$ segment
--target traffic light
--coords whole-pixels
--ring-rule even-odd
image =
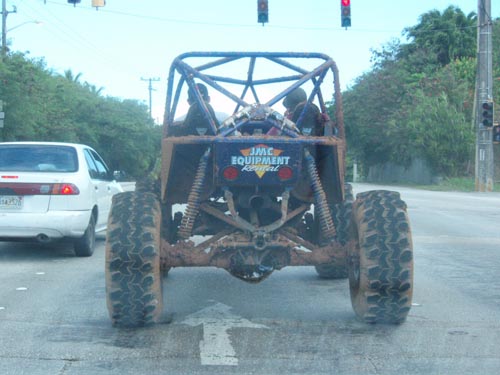
[[[258,0],[258,22],[263,24],[269,22],[268,9],[268,0]]]
[[[494,125],[493,128],[493,141],[495,144],[499,144],[500,142],[500,125]]]
[[[67,2],[74,5],[75,7],[76,5],[76,4],[81,2],[81,0],[67,0]]]
[[[92,0],[92,7],[95,7],[97,9],[100,7],[104,7],[106,5],[106,1],[104,0]]]
[[[341,26],[347,28],[347,27],[351,27],[351,1],[349,0],[341,0]]]
[[[3,111],[3,102],[4,101],[0,100],[0,128],[2,128],[4,127],[4,123],[5,113]]]
[[[490,127],[493,126],[493,102],[491,101],[486,101],[488,102],[483,102],[482,107],[482,109],[481,124],[486,127]]]

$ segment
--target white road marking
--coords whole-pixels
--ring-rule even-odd
[[[26,287],[19,287],[15,289],[18,291],[25,291],[29,289]]]
[[[210,307],[208,307],[188,316],[182,323],[192,326],[203,325],[203,338],[200,342],[200,357],[202,365],[215,365],[238,366],[238,359],[236,353],[232,345],[228,331],[233,328],[262,328],[267,329],[267,326],[253,323],[248,320],[230,313],[231,307],[218,303]]]

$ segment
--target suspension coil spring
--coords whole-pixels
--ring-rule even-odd
[[[304,153],[308,172],[314,196],[314,202],[317,214],[319,218],[320,227],[323,235],[326,238],[332,239],[336,236],[336,232],[335,228],[324,190],[321,183],[317,170],[315,160],[308,150],[305,150]]]
[[[182,218],[178,233],[179,238],[186,239],[190,237],[191,235],[195,220],[199,212],[200,202],[200,196],[203,190],[205,177],[206,175],[208,162],[210,154],[210,148],[208,148],[201,158],[190,193],[188,197],[188,201],[185,213]]]

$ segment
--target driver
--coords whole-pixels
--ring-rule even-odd
[[[206,117],[206,115],[202,107],[196,99],[196,95],[192,89],[188,89],[188,102],[190,106],[184,121],[178,126],[173,127],[169,132],[170,134],[175,136],[198,135],[214,135],[209,121]],[[200,94],[209,113],[210,118],[214,121],[217,128],[219,123],[216,117],[214,110],[210,104],[210,98],[207,87],[203,84],[197,82],[196,87]]]

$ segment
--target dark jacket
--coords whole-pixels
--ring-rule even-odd
[[[168,134],[175,136],[198,135],[214,135],[209,122],[205,116],[204,111],[198,103],[193,103],[189,108],[188,112],[182,124],[176,127]],[[205,106],[206,105],[209,112],[209,116],[213,119],[216,126],[219,127],[219,124],[214,111],[212,107],[209,103],[205,102]]]
[[[322,136],[324,131],[324,122],[320,111],[318,107],[314,104],[307,104],[307,102],[300,102],[294,109],[290,116],[290,120],[294,122],[301,131],[305,128],[312,128],[310,135],[317,136]],[[297,123],[306,105],[307,107],[303,117],[299,123]]]

